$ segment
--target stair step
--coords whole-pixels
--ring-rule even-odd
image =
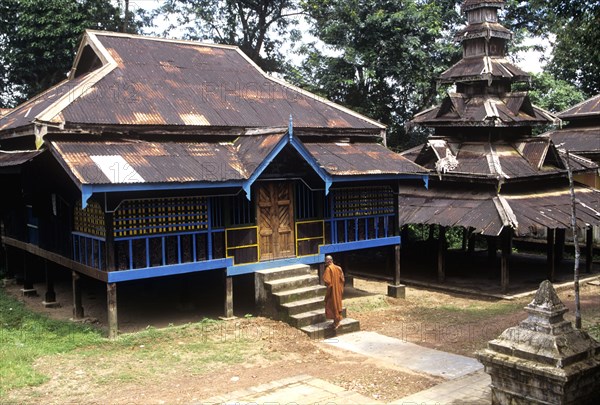
[[[316,324],[305,326],[299,329],[308,334],[311,339],[327,339],[339,335],[353,332],[361,330],[359,321],[351,318],[345,318],[340,322],[340,326],[337,330],[333,328],[333,321],[329,320]]]
[[[287,312],[287,316],[295,315],[304,312],[315,310],[324,307],[324,300],[322,296],[318,297],[295,301],[286,303],[280,306]]]
[[[257,272],[261,275],[263,280],[267,282],[279,279],[311,274],[311,268],[307,265],[297,264],[295,265],[284,266],[280,267],[271,269],[261,270]]]
[[[319,284],[319,280],[318,276],[310,275],[303,275],[299,276],[291,277],[265,282],[268,291],[275,293],[288,290],[292,290],[304,287],[315,286]]]
[[[289,323],[293,326],[297,328],[301,328],[310,325],[321,323],[326,320],[325,315],[325,308],[304,312],[290,316],[289,319]]]
[[[281,305],[295,301],[319,297],[324,298],[326,290],[325,286],[316,285],[314,286],[304,287],[291,290],[283,291],[271,294],[275,297],[278,304]]]

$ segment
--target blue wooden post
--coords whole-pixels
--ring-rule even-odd
[[[207,238],[207,251],[208,249],[207,256],[208,260],[212,260],[213,255],[212,252],[213,241],[212,238],[212,209],[211,198],[207,198],[207,231],[208,229]]]

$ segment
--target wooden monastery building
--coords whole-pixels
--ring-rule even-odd
[[[10,264],[23,267],[27,291],[29,273],[44,270],[31,265],[34,256],[72,271],[75,318],[82,316],[80,276],[101,280],[107,287],[109,336],[117,332],[117,285],[123,282],[200,272],[219,272],[225,281],[213,288],[224,289],[226,316],[232,316],[232,277],[296,263],[312,265],[324,262],[325,254],[388,246],[399,246],[397,186],[402,179],[427,181],[427,170],[382,146],[384,125],[267,75],[235,47],[86,30],[68,79],[13,109],[0,119],[0,175],[3,191],[1,210],[3,226],[2,242],[8,249]],[[48,273],[46,302],[54,301],[52,276]]]
[[[513,235],[524,236],[547,232],[548,250],[548,278],[554,279],[555,245],[564,244],[565,230],[571,228],[571,207],[566,154],[558,149],[553,141],[561,133],[532,136],[532,128],[555,123],[557,118],[532,104],[526,92],[514,92],[511,88],[513,83],[530,81],[528,74],[509,62],[506,55],[507,45],[512,33],[499,23],[497,10],[504,6],[505,0],[465,0],[461,9],[467,16],[467,26],[455,35],[464,50],[462,59],[442,74],[438,82],[454,86],[440,105],[421,112],[414,117],[412,124],[435,129],[425,144],[402,154],[429,170],[431,175],[428,189],[400,185],[399,224],[426,224],[440,227],[438,249],[437,271],[440,282],[445,279],[445,232],[447,227],[461,227],[471,235],[480,234],[488,237],[488,246],[492,256],[496,255],[496,238],[501,240],[501,287],[505,292],[509,286],[509,272],[508,263]],[[588,229],[587,262],[591,265],[591,227],[600,223],[600,191],[578,183],[575,187],[577,224],[581,230]],[[571,153],[569,162],[574,174],[594,173],[598,166],[587,158]],[[585,140],[598,142],[598,129],[576,129],[591,136]],[[573,120],[573,132],[577,124]],[[574,116],[567,113],[564,118]]]

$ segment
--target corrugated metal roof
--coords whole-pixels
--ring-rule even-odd
[[[577,153],[585,154],[588,153],[596,153],[600,152],[600,126],[596,126],[594,127],[567,127],[559,130],[555,130],[548,133],[554,144],[558,145],[563,144],[565,149]]]
[[[411,124],[433,127],[466,125],[471,126],[499,127],[510,126],[529,126],[544,123],[553,123],[556,118],[543,110],[530,104],[527,94],[521,93],[512,93],[499,97],[490,95],[470,96],[459,93],[450,93],[444,100],[441,105],[421,112],[415,115]]]
[[[134,140],[72,142],[74,141],[50,141],[50,148],[58,160],[80,184],[101,184],[134,182],[157,183],[190,182],[221,182],[233,180],[247,180],[254,172],[286,134],[285,133],[244,136],[232,142],[151,142]],[[428,173],[424,169],[403,157],[378,144],[359,143],[355,144],[316,143],[304,145],[316,162],[332,175],[420,174]]]
[[[545,228],[569,228],[571,221],[571,202],[568,188],[540,189],[526,192],[497,194],[490,190],[456,187],[452,189],[432,187],[428,190],[415,187],[400,186],[399,199],[399,224],[436,224],[444,226],[459,226],[471,228],[484,235],[497,236],[505,226],[515,227],[515,234],[523,236],[536,233]],[[577,220],[579,226],[600,225],[600,191],[582,186],[577,186],[575,192],[577,204]],[[505,218],[512,218],[516,223],[509,224]]]
[[[558,114],[558,117],[565,120],[571,120],[579,118],[586,118],[594,116],[600,117],[600,94],[599,94],[572,107]]]
[[[316,160],[318,164],[326,170],[330,175],[365,175],[388,174],[423,174],[428,172],[425,169],[402,156],[388,149],[382,145],[373,143],[306,143],[305,147]]]
[[[526,80],[529,78],[529,74],[513,64],[507,59],[503,57],[482,56],[474,57],[464,58],[441,74],[439,80],[443,83],[451,83],[463,81],[483,80],[494,79],[501,79]]]
[[[31,160],[44,151],[40,150],[32,151],[8,151],[0,150],[0,167],[11,167],[20,165],[27,162]]]
[[[430,138],[427,144],[416,147],[403,155],[411,160],[434,171],[435,164],[446,157],[445,147],[450,148],[456,159],[454,167],[448,169],[443,176],[451,176],[455,175],[510,180],[522,179],[530,177],[561,174],[565,174],[564,165],[559,161],[555,161],[548,156],[550,148],[554,148],[547,137],[539,137],[522,139],[511,142],[503,141],[490,142],[484,141],[473,141],[450,144],[447,139]],[[588,159],[572,154],[571,165],[574,172],[592,171],[598,167],[595,163]],[[564,154],[559,154],[564,161]]]
[[[54,87],[0,120],[0,129],[13,129],[30,123],[36,118],[41,121],[62,124],[168,126],[231,127],[251,128],[262,127],[278,127],[287,124],[290,114],[294,117],[294,126],[300,128],[332,128],[363,129],[377,135],[385,126],[359,114],[265,74],[237,48],[186,41],[179,41],[105,32],[87,31],[83,42],[93,45],[107,61],[102,68],[95,70],[91,77],[79,76]],[[68,98],[55,101],[69,91],[73,94]],[[37,107],[35,111],[26,112],[32,105]]]

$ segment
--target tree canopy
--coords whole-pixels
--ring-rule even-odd
[[[460,49],[453,42],[449,31],[456,25],[458,18],[453,1],[413,0],[391,1],[379,0],[361,1],[305,0],[303,6],[311,18],[313,34],[327,45],[329,52],[325,52],[312,45],[304,48],[307,58],[298,71],[291,78],[313,91],[381,121],[390,127],[389,145],[395,147],[412,142],[399,137],[404,133],[403,124],[418,111],[434,102],[438,93],[435,78],[460,57]]]
[[[70,68],[80,38],[85,28],[119,31],[123,24],[120,7],[114,5],[108,0],[81,0],[77,1],[67,0],[1,0],[0,5],[0,106],[13,106],[25,100],[64,79]],[[141,23],[138,19],[138,23],[129,26],[132,31],[137,31]]]
[[[189,39],[210,40],[220,44],[237,45],[248,56],[263,69],[269,72],[280,72],[283,68],[285,59],[281,52],[281,47],[284,41],[295,41],[299,34],[297,30],[293,28],[297,23],[296,17],[301,14],[296,1],[292,0],[167,0],[157,12],[165,16],[176,16],[177,25],[185,27],[184,38]],[[167,28],[167,33],[177,26],[172,25]]]

